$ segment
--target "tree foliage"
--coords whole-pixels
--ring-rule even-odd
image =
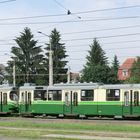
[[[112,64],[111,69],[110,73],[111,71],[110,76],[110,81],[112,84],[116,84],[121,82],[118,80],[118,72],[119,66],[119,62],[116,55],[115,54]]]
[[[53,52],[53,75],[54,73],[53,78],[53,82],[56,83],[62,82],[66,82],[67,76],[66,77],[67,69],[66,70],[67,61],[64,59],[67,57],[65,48],[65,44],[64,43],[60,43],[61,39],[61,36],[59,32],[55,29],[53,30],[52,31],[50,37],[50,42],[45,49],[49,52],[46,53],[46,67],[48,75],[49,73],[49,54],[50,46],[51,44],[51,48]]]
[[[82,72],[82,76],[81,80],[83,81],[90,82],[97,82],[110,83],[110,79],[108,78],[110,73],[110,69],[108,65],[107,56],[106,58],[105,53],[96,39],[94,39],[93,42],[94,43],[90,45],[91,50],[89,51],[89,55],[86,57],[87,61]]]
[[[132,67],[131,71],[131,75],[130,78],[129,78],[124,82],[127,83],[140,83],[140,57],[137,57],[137,62],[136,60]]]
[[[36,82],[37,82],[38,76],[39,72],[40,74],[40,69],[43,68],[41,64],[43,60],[43,56],[41,53],[42,51],[41,46],[37,46],[37,41],[32,38],[34,37],[29,28],[25,28],[23,32],[21,32],[21,35],[15,39],[15,41],[17,44],[17,46],[13,46],[11,51],[12,55],[12,57],[10,57],[14,60],[8,62],[8,67],[7,69],[9,73],[12,73],[12,67],[15,62],[16,72],[16,81],[18,85],[20,85],[26,82],[31,82],[29,83]],[[36,83],[39,84],[41,83]]]

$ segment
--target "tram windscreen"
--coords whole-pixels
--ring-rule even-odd
[[[18,92],[16,91],[11,91],[10,94],[10,99],[14,101],[18,101]]]
[[[35,90],[34,93],[34,100],[46,100],[47,98],[47,94],[46,90]]]

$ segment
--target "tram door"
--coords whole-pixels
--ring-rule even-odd
[[[65,99],[64,110],[64,114],[77,114],[78,108],[78,92],[76,91],[67,91],[69,92],[65,92]]]
[[[0,112],[6,112],[7,110],[7,93],[4,93],[0,92]]]
[[[26,112],[30,112],[29,111],[31,104],[31,92],[28,92],[26,91],[22,93],[23,105],[22,111]]]
[[[124,99],[123,114],[126,115],[139,115],[140,113],[139,98],[139,91],[131,90],[129,91],[125,91],[124,94]]]

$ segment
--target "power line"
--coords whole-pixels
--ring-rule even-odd
[[[132,6],[119,7],[113,8],[100,9],[87,11],[81,12],[77,12],[77,14],[84,14],[98,12],[109,11],[116,10],[127,9],[132,8],[136,8],[140,7],[140,5],[134,5]]]
[[[123,50],[128,49],[133,49],[140,48],[140,46],[133,46],[135,47],[129,47],[125,48],[119,47],[115,48],[103,49],[106,51],[107,50],[108,51],[117,50],[120,49],[118,50],[123,49],[125,49]],[[78,50],[70,51],[72,50],[69,51],[67,50],[68,53],[72,53],[70,52],[75,53],[80,53],[85,51],[86,52],[91,51],[89,50]]]
[[[106,36],[97,37],[87,38],[77,38],[66,40],[62,40],[63,42],[68,41],[73,41],[84,40],[88,40],[96,38],[96,39],[109,38],[120,37],[127,36],[140,35],[140,33],[133,33],[131,34],[122,34],[118,35]]]
[[[140,27],[140,25],[133,25],[131,26],[124,26],[111,28],[98,29],[94,30],[88,30],[76,32],[71,32],[63,33],[62,35],[76,34],[85,33],[93,32],[102,31],[115,30],[122,29],[133,28]]]
[[[79,19],[81,19],[81,17],[76,15],[76,14],[73,13],[63,5],[59,2],[56,0],[53,1],[56,3],[61,7],[66,10],[67,10],[67,15],[73,15],[77,17]]]
[[[100,21],[104,21],[108,20],[106,21],[113,20],[118,20],[129,19],[133,19],[140,18],[140,16],[132,16],[128,17],[122,17],[108,18],[93,19],[85,20],[73,20],[59,21],[52,21],[48,22],[44,21],[40,22],[21,22],[17,23],[19,22],[15,23],[10,22],[12,23],[0,23],[0,25],[19,25],[32,24],[32,25],[39,24],[54,24],[59,23],[57,24],[62,23],[72,23],[85,22],[89,22]]]
[[[65,7],[63,6],[65,5],[63,5],[59,2],[56,0],[52,0],[59,5],[61,7],[66,10],[69,10]]]
[[[131,40],[129,41],[124,41],[112,42],[104,43],[100,43],[102,46],[108,44],[109,45],[110,44],[114,44],[127,43],[140,42],[140,40]],[[66,46],[66,48],[69,47],[67,48],[72,47],[77,47],[86,46],[90,46],[92,44],[87,43],[89,44],[82,44],[72,45]]]
[[[8,18],[0,19],[0,21],[9,20],[27,19],[37,18],[52,17],[61,16],[65,16],[68,14],[55,14],[53,15],[40,15],[30,16],[18,17],[14,17]],[[134,5],[132,6],[123,7],[113,8],[104,9],[94,10],[86,11],[71,13],[74,14],[85,14],[95,12],[107,11],[114,10],[126,9],[131,8],[136,8],[140,7],[140,5]],[[6,0],[8,1],[4,1],[0,2],[0,3],[4,3],[13,1],[17,1],[15,0]],[[67,7],[66,10],[68,10]]]
[[[7,0],[3,1],[0,1],[0,4],[5,3],[16,1],[17,0]]]
[[[30,16],[20,17],[16,17],[6,18],[0,19],[0,21],[13,20],[18,20],[29,19],[40,18],[51,17],[62,16],[66,16],[66,14],[61,14],[57,15],[58,14],[54,15],[42,15]]]
[[[131,40],[127,41],[121,41],[115,42],[103,43],[104,44],[114,44],[127,43],[136,42],[140,42],[140,40]]]
[[[129,43],[133,42],[131,43],[136,42],[140,42],[140,40],[129,40],[127,41],[128,40],[124,41],[112,42],[99,43],[103,45],[106,44],[104,45],[109,44],[115,44],[125,43]],[[139,36],[140,33],[135,33],[137,34],[129,34],[119,35],[111,36],[99,37],[95,37],[95,38],[100,39],[98,38],[103,38],[116,37],[123,36],[136,35],[138,34]],[[70,45],[66,46],[66,48],[69,47],[78,47],[85,46],[89,46],[92,44],[90,43],[86,44],[84,44]],[[18,45],[15,43],[6,43],[4,44],[0,44],[0,46],[5,45]],[[61,40],[64,41],[71,41],[72,40],[73,42],[73,39],[68,39],[70,40]],[[86,40],[90,39],[94,39],[94,37],[93,38],[84,38],[84,40],[88,39]],[[44,42],[37,42],[40,43],[44,44],[47,42],[42,41]],[[74,40],[83,40],[79,38],[80,39],[78,39],[78,38]]]

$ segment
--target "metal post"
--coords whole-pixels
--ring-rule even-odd
[[[52,48],[51,44],[51,40],[49,36],[50,44],[49,57],[49,86],[52,86],[53,84],[53,66],[52,53],[53,53],[52,50],[51,46]]]
[[[70,67],[68,67],[67,76],[67,83],[70,83]]]
[[[52,47],[51,40],[50,36],[46,34],[39,31],[37,32],[41,34],[42,34],[48,37],[49,37],[50,48],[49,53],[49,86],[52,86],[53,84],[53,64],[52,53],[53,55]]]
[[[16,80],[15,67],[15,60],[13,63],[13,82],[14,88],[16,85]]]

